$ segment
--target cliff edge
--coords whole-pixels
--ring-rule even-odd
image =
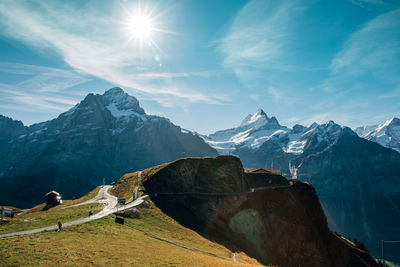
[[[377,266],[375,260],[365,251],[359,249],[351,242],[328,229],[327,221],[315,191],[311,184],[295,180],[288,180],[282,176],[264,171],[246,174],[239,159],[232,156],[220,156],[215,158],[186,158],[142,171],[142,189],[162,211],[186,227],[193,229],[210,239],[222,244],[235,251],[242,251],[266,265],[295,266]],[[125,184],[121,181],[116,184],[114,191]],[[138,177],[136,173],[130,177]],[[125,179],[130,176],[126,174]]]

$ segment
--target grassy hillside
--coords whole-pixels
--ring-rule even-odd
[[[139,178],[139,172],[135,172],[133,173],[128,173],[126,174],[119,180],[117,182],[109,192],[113,195],[119,197],[128,199],[132,197],[132,194],[134,189],[137,185]],[[142,180],[141,179],[141,184],[145,181],[151,176],[155,173],[179,160],[178,160],[167,163],[166,163],[149,168],[146,169],[141,172]]]
[[[142,210],[140,219],[125,219],[125,225],[115,224],[113,215],[84,224],[65,228],[60,232],[44,232],[39,234],[7,238],[2,239],[0,243],[0,258],[3,266],[37,266],[58,265],[65,266],[76,265],[85,266],[90,265],[123,266],[249,266],[259,265],[257,261],[241,253],[236,254],[237,263],[232,261],[232,252],[223,246],[212,242],[204,238],[193,231],[185,228],[172,219],[161,212],[152,202],[150,208]],[[170,241],[199,250],[197,251],[189,250],[165,241]],[[61,210],[65,212],[74,208]],[[216,256],[205,255],[209,253]]]
[[[135,173],[130,173],[126,174],[120,178],[116,184],[109,191],[109,193],[115,196],[122,198],[130,199],[132,197],[134,188],[136,187],[138,180],[138,173],[140,172],[133,172]]]
[[[96,213],[102,209],[102,205],[94,203],[75,207],[67,208],[68,207],[83,202],[92,198],[97,195],[97,194],[101,187],[98,187],[86,195],[78,199],[69,201],[62,205],[56,206],[48,210],[44,211],[45,203],[36,206],[24,212],[16,214],[14,218],[5,221],[0,224],[0,234],[34,229],[57,224],[58,221],[64,222],[71,221],[86,217],[88,216],[89,211]]]

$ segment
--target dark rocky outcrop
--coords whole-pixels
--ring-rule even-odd
[[[281,176],[267,173],[256,175],[245,173],[239,159],[232,156],[220,156],[216,158],[190,158],[178,160],[168,164],[143,171],[143,186],[146,193],[150,195],[153,202],[164,212],[185,226],[193,229],[213,240],[223,244],[236,251],[243,251],[265,264],[284,266],[376,266],[375,260],[366,252],[358,249],[354,244],[329,230],[325,216],[313,186],[310,184],[295,180],[290,182]]]

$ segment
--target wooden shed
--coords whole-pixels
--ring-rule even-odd
[[[47,206],[52,206],[62,204],[62,202],[61,195],[57,192],[53,190],[46,194],[46,202]]]

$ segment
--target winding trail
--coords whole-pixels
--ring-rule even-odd
[[[117,206],[117,197],[110,195],[107,190],[113,186],[103,186],[100,190],[97,196],[90,200],[74,205],[72,206],[77,206],[92,203],[102,203],[105,205],[103,210],[91,216],[81,219],[73,221],[63,223],[63,227],[67,227],[69,226],[76,225],[88,222],[105,217],[118,211],[122,211],[141,204],[147,196],[147,195],[142,196],[134,201],[126,205],[122,206]],[[59,227],[56,224],[51,226],[29,230],[10,233],[0,235],[0,238],[31,234],[47,231],[55,230]]]
[[[111,186],[102,186],[97,195],[93,198],[89,200],[76,204],[69,206],[61,208],[64,209],[80,206],[95,203],[101,203],[105,202],[100,200],[105,199],[105,192],[107,192],[110,187],[111,189]]]

